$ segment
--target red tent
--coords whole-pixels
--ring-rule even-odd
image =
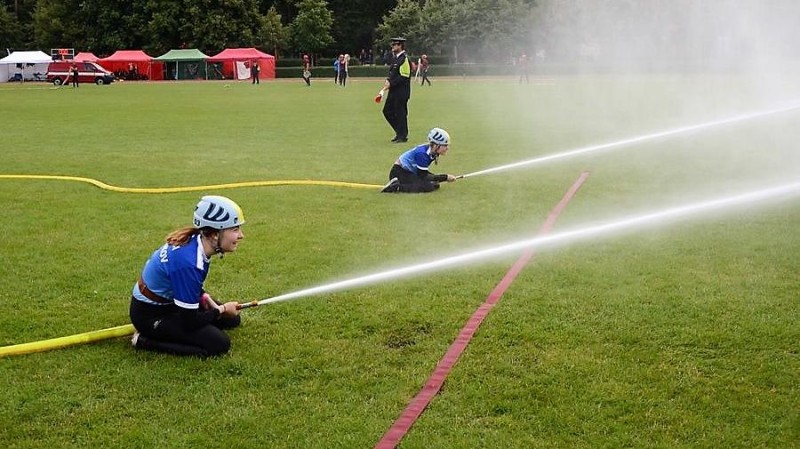
[[[258,62],[261,70],[260,76],[264,78],[273,79],[276,77],[274,56],[262,52],[254,48],[235,48],[224,50],[218,54],[209,58],[207,62],[212,63],[217,62],[222,64],[222,73],[226,79],[245,79],[249,78],[249,70],[254,62]]]
[[[76,55],[73,59],[76,62],[96,62],[100,59],[97,56],[90,52],[81,52]]]
[[[158,61],[140,50],[120,50],[106,58],[99,59],[98,61],[102,66],[118,75],[122,74],[121,78],[128,79],[138,79],[163,80],[163,63]]]

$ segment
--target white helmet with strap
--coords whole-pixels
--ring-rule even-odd
[[[432,128],[428,134],[428,138],[429,142],[434,143],[440,145],[449,145],[450,137],[448,133],[443,129],[436,127]]]
[[[195,228],[200,228],[209,227],[214,229],[221,230],[236,227],[245,223],[244,215],[240,207],[233,201],[224,196],[203,196],[196,206],[193,216],[193,224]]]

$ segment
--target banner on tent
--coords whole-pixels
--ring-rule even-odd
[[[236,72],[238,80],[244,80],[250,78],[250,70],[248,66],[248,61],[236,61]]]

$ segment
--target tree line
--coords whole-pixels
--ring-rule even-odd
[[[160,54],[175,48],[196,48],[208,54],[232,47],[256,47],[280,57],[294,57],[307,53],[329,56],[341,53],[357,54],[361,49],[378,50],[386,48],[391,36],[405,36],[416,51],[467,57],[491,58],[503,47],[511,47],[527,39],[527,23],[536,5],[533,0],[172,0],[0,0],[0,49],[19,50],[66,48],[93,52],[99,56],[108,55],[119,49],[142,49],[151,54]]]
[[[0,0],[0,49],[23,50],[61,48],[73,48],[103,56],[120,49],[142,49],[154,55],[178,48],[197,48],[209,55],[230,47],[255,47],[284,59],[308,53],[325,57],[343,53],[358,55],[362,49],[374,51],[376,57],[387,48],[391,36],[407,37],[409,53],[434,55],[452,62],[507,63],[525,52],[538,62],[572,63],[620,63],[656,67],[710,64],[742,64],[765,56],[797,59],[800,53],[795,41],[800,4],[795,0],[734,1],[727,0],[465,0]]]

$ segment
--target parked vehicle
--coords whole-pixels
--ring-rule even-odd
[[[74,62],[79,71],[78,79],[79,83],[94,83],[98,85],[109,84],[113,82],[115,78],[113,73],[112,73],[96,63],[92,62]],[[57,86],[71,82],[71,73],[72,61],[55,61],[49,64],[48,70],[46,76],[46,80]]]

